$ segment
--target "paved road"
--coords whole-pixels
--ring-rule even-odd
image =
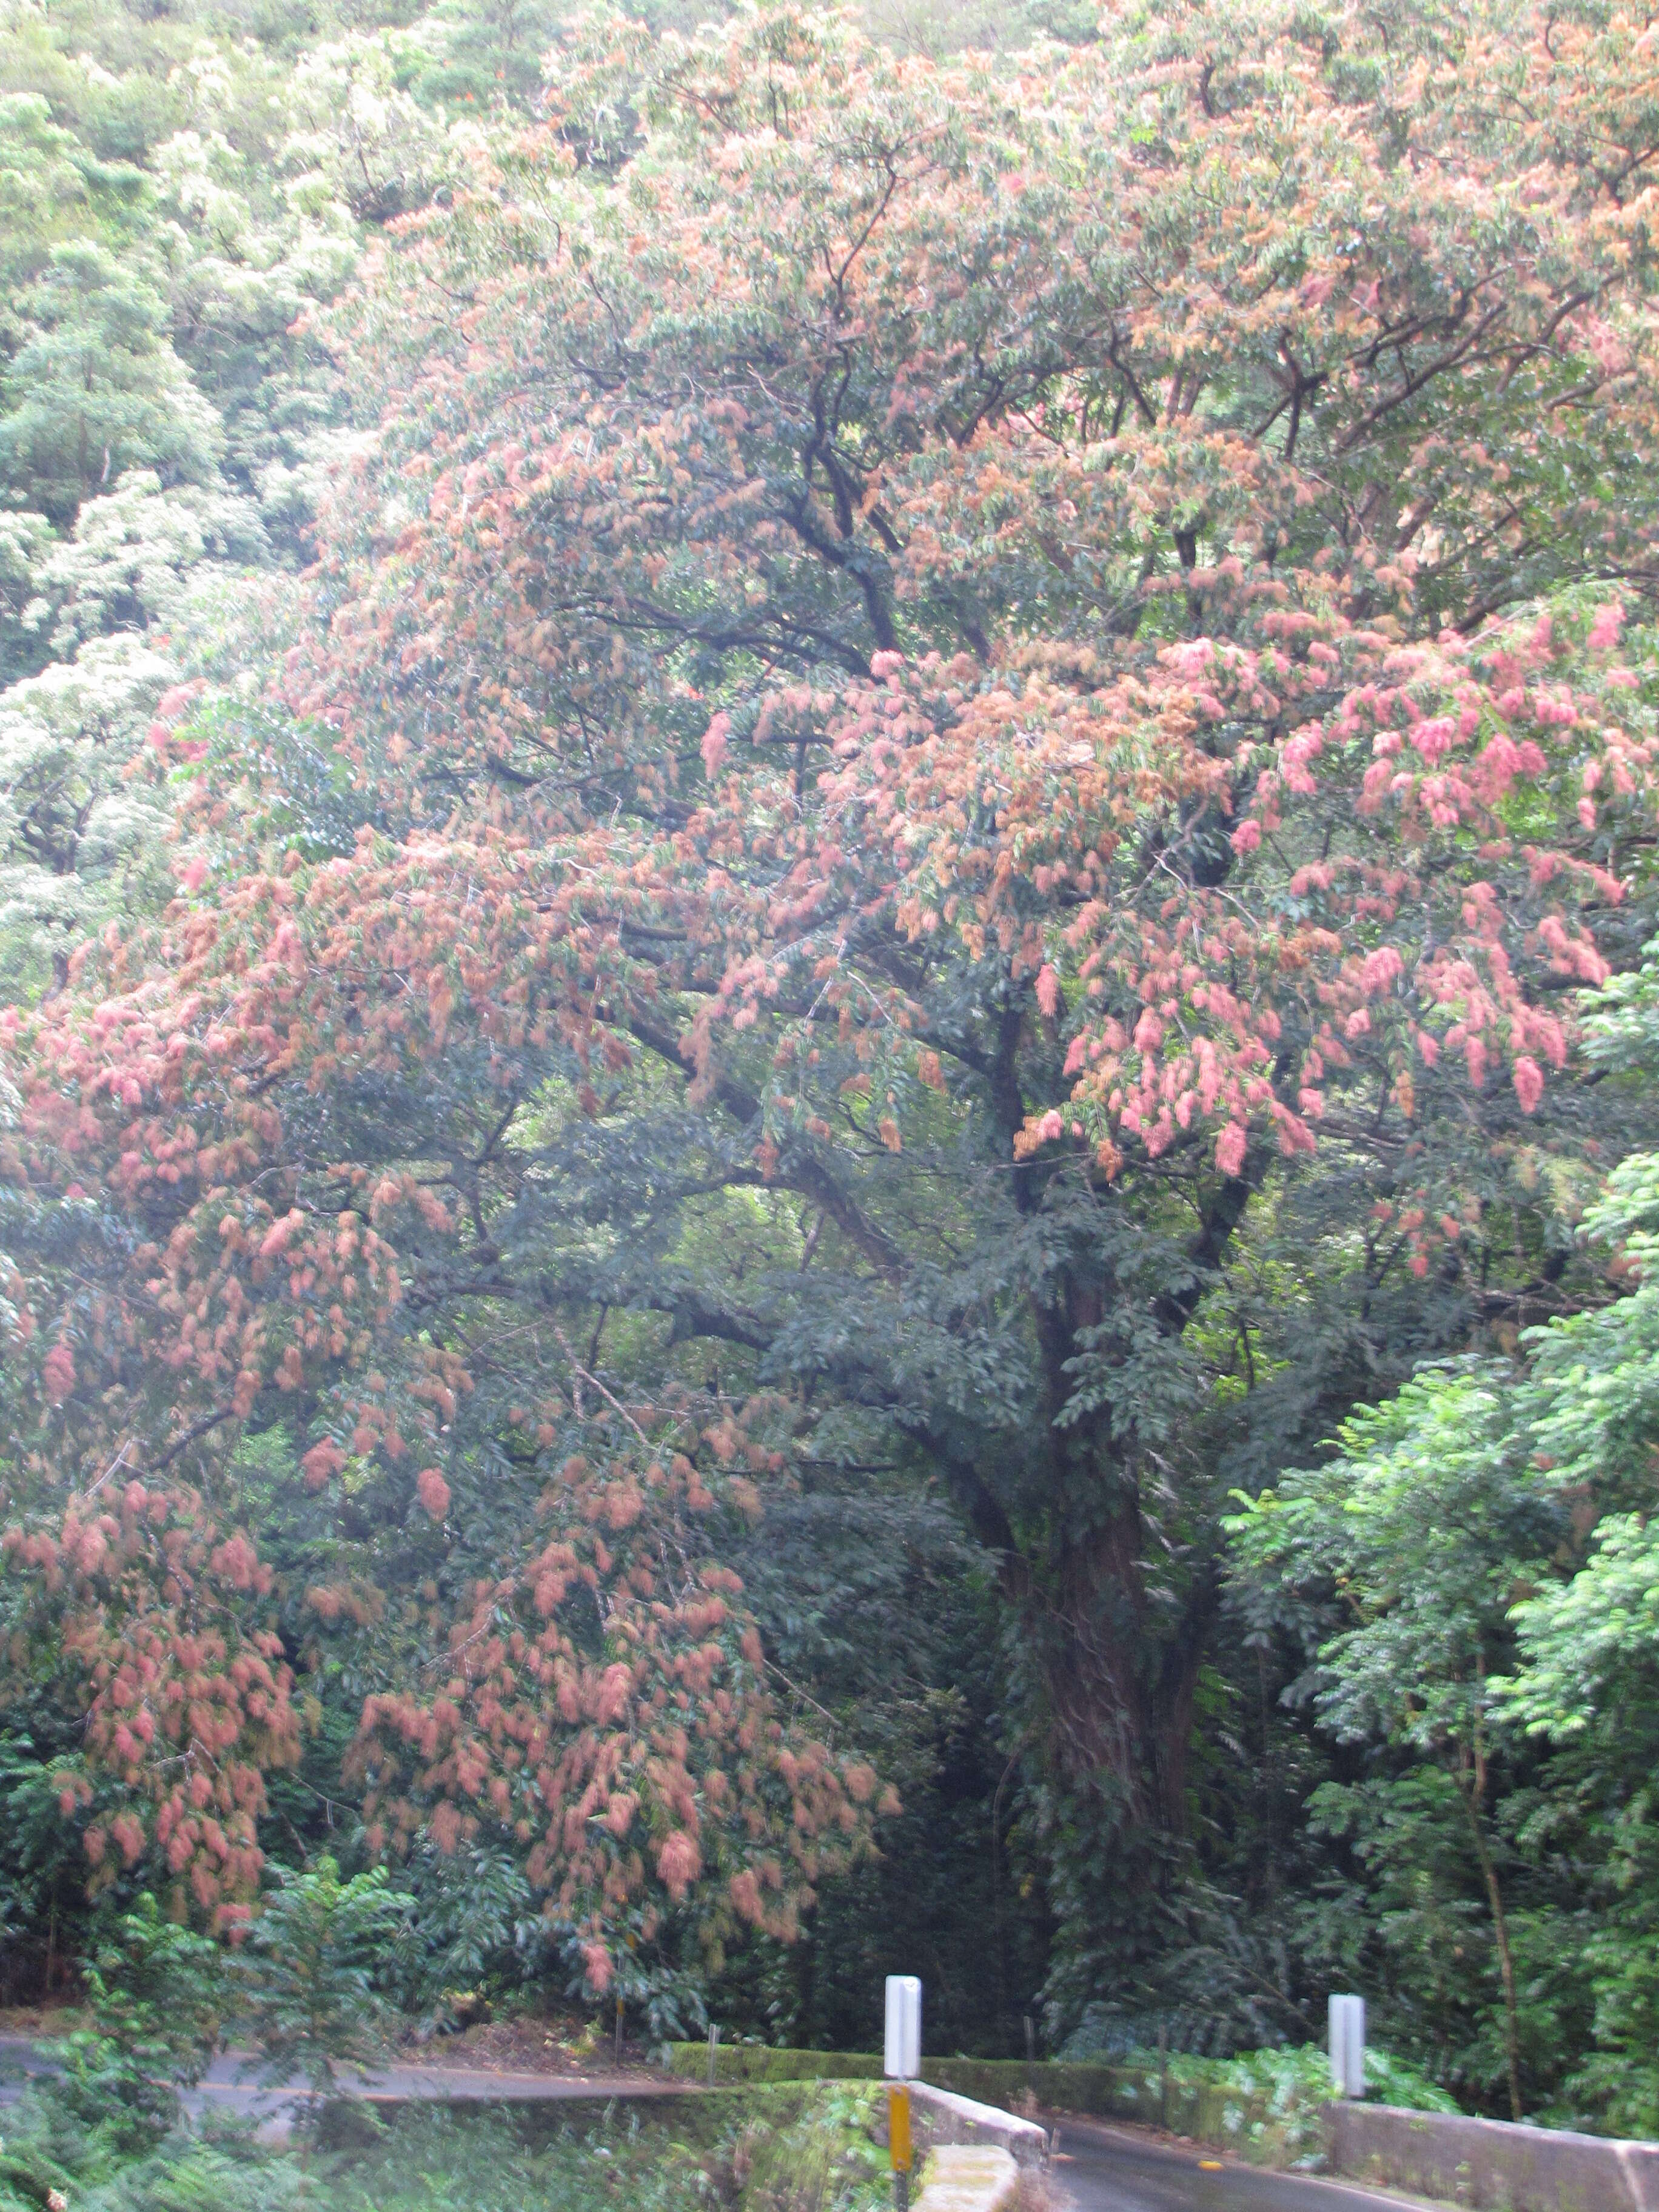
[[[1217,2159],[1200,2147],[1164,2146],[1140,2136],[1089,2120],[1050,2118],[1046,2124],[1059,2130],[1058,2156],[1052,2170],[1055,2182],[1073,2198],[1079,2212],[1401,2212],[1412,2200],[1351,2183],[1275,2172]]]
[[[1201,2148],[1168,2145],[1098,2122],[1049,2116],[1045,2124],[1058,2130],[1058,2153],[1052,2175],[1080,2212],[1410,2212],[1412,2200],[1346,2182],[1286,2175],[1215,2159]],[[350,2091],[374,2100],[568,2100],[607,2098],[663,2098],[696,2093],[696,2084],[645,2074],[542,2075],[405,2063],[367,2072]],[[202,2083],[184,2098],[188,2110],[232,2109],[283,2134],[304,2087],[265,2086],[248,2078],[255,2062],[234,2053],[217,2058]],[[27,2076],[50,2074],[52,2063],[27,2038],[0,2034],[0,2104],[15,2099]]]
[[[403,2063],[342,2078],[348,2094],[387,2100],[568,2100],[622,2097],[631,2099],[672,2097],[684,2094],[693,2085],[659,2075],[597,2073],[592,2075],[526,2074]],[[210,2106],[231,2110],[264,2120],[290,2112],[295,2100],[307,2094],[301,2084],[268,2086],[257,2081],[257,2062],[234,2053],[217,2057],[199,2086],[185,2094],[185,2108],[196,2112]],[[52,2074],[53,2064],[28,2038],[0,2034],[0,2102],[12,2101],[21,2094],[26,2078]]]

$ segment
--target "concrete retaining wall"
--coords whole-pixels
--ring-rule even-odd
[[[1325,2107],[1332,2171],[1486,2212],[1659,2212],[1659,2144],[1626,2142],[1507,2123],[1358,2103],[1340,2103]]]
[[[1158,2065],[1110,2065],[1091,2062],[1028,2062],[928,2057],[921,2063],[926,2082],[1003,2109],[1030,2106],[1101,2118],[1138,2120],[1198,2141],[1219,2144],[1245,2160],[1270,2166],[1287,2163],[1283,2117],[1272,2111],[1268,2098],[1211,2083],[1165,2078]],[[879,2079],[883,2060],[876,2054],[788,2051],[758,2045],[720,2045],[716,2054],[716,2079],[723,2084],[815,2078]],[[684,2079],[702,2079],[707,2066],[706,2046],[681,2043],[670,2047],[670,2067]]]
[[[919,2144],[931,2150],[939,2146],[963,2146],[997,2149],[1006,2154],[1017,2167],[1042,2167],[1048,2157],[1048,2135],[1037,2124],[954,2093],[921,2083],[911,2084],[912,2125]]]
[[[945,2148],[934,2152],[930,2160],[925,2185],[915,2202],[914,2212],[1005,2212],[1014,2203],[1018,2189],[1018,2168],[1008,2151],[994,2146]]]
[[[1036,2124],[968,2098],[917,2082],[910,2083],[912,2139],[918,2163],[924,2170],[924,2185],[915,2202],[914,2212],[1003,2212],[1016,2201],[1021,2172],[1040,2170],[1047,2162],[1048,2140],[1046,2130]],[[884,2148],[888,2142],[886,2099],[880,2098],[872,2133]]]
[[[1327,2153],[1332,2171],[1483,2212],[1659,2212],[1659,2146],[1358,2102],[1322,2107]],[[1003,2108],[1030,2100],[1048,2110],[1152,2123],[1259,2164],[1282,2166],[1313,2150],[1309,2107],[1301,2106],[1296,2142],[1288,2142],[1285,2118],[1261,2096],[1248,2096],[1212,2085],[1163,2080],[1158,2067],[928,2058],[922,2063],[933,2097],[948,2090],[1011,2127],[1028,2127]],[[792,2051],[738,2045],[719,2050],[719,2078],[725,2081],[832,2077],[878,2079],[882,2061],[874,2055]],[[676,2073],[694,2078],[707,2059],[702,2045],[678,2045],[670,2061]],[[915,2087],[919,2124],[923,2087]]]

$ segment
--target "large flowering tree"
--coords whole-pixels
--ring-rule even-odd
[[[0,1139],[14,1215],[11,1589],[58,1621],[101,1714],[114,1568],[161,1642],[210,1612],[227,1761],[184,1760],[256,1809],[260,1765],[291,1754],[289,1672],[343,1637],[370,1686],[356,1747],[377,1841],[501,1836],[586,1943],[592,1981],[685,1915],[714,1952],[744,1922],[780,1934],[866,1832],[875,1777],[820,1741],[769,1666],[726,1565],[736,1535],[805,1462],[933,1468],[993,1557],[1007,1614],[1033,1836],[1074,1854],[1056,1908],[1086,1931],[1104,1873],[1121,1913],[1180,1845],[1194,1708],[1218,1601],[1217,1512],[1224,1481],[1371,1389],[1388,1361],[1547,1306],[1563,1275],[1575,1188],[1620,1109],[1573,1077],[1573,992],[1628,960],[1651,926],[1656,372],[1649,167],[1659,140],[1645,38],[1620,16],[1417,5],[1316,15],[1267,1],[1158,15],[1109,5],[1097,46],[990,68],[891,61],[834,20],[769,5],[687,43],[595,17],[556,57],[547,122],[397,235],[329,335],[377,425],[334,489],[301,624],[263,684],[157,722],[154,758],[180,786],[178,898],[154,929],[111,927],[50,1004],[6,1024],[19,1123]],[[98,1848],[180,1856],[160,1735],[131,1748],[100,1723],[73,1785],[104,1793]],[[239,1515],[235,1440],[283,1424],[295,1463],[261,1508],[317,1571],[270,1589]],[[227,1899],[247,1863],[198,1826]],[[1284,1318],[1318,1305],[1292,1361]]]

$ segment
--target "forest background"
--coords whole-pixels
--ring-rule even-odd
[[[8,5],[0,98],[0,1998],[63,1991],[142,1897],[230,1940],[286,1868],[391,1869],[379,1975],[416,2013],[461,1986],[628,2006],[647,2030],[866,2045],[884,1972],[921,1972],[937,2049],[1214,2051],[1317,2039],[1328,1988],[1364,1989],[1376,2037],[1475,2110],[1659,2132],[1659,1870],[1649,1802],[1656,1738],[1659,971],[1654,939],[1655,71],[1649,34],[1612,9],[914,8],[571,18],[547,6]]]

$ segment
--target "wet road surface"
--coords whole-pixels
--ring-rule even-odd
[[[1169,2145],[1097,2122],[1052,2117],[1045,2123],[1058,2132],[1058,2154],[1050,2171],[1058,2190],[1070,2195],[1079,2212],[1400,2212],[1415,2201],[1355,2183],[1278,2172],[1221,2160],[1201,2146]]]

